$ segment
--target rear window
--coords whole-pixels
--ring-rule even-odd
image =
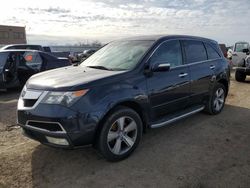
[[[186,59],[187,63],[191,63],[203,61],[207,60],[207,57],[206,50],[202,42],[198,41],[186,40],[187,41],[183,41],[185,51],[186,55]]]
[[[208,59],[217,59],[221,57],[217,51],[211,46],[209,44],[205,44],[207,51]]]

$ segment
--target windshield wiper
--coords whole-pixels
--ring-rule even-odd
[[[92,68],[106,70],[113,70],[111,69],[110,69],[104,66],[88,66],[86,67]]]

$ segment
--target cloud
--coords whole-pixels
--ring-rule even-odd
[[[71,10],[67,9],[65,9],[58,7],[42,8],[43,9],[38,8],[34,8],[28,7],[30,8],[20,8],[20,10],[22,10],[26,11],[31,14],[41,14],[46,13],[55,14],[70,13],[71,13]]]
[[[164,34],[165,33],[198,35],[213,38],[221,42],[232,43],[238,40],[250,40],[248,19],[250,16],[250,4],[248,0],[242,0],[236,1],[230,0],[226,1],[216,0],[73,0],[69,1],[65,0],[44,0],[39,2],[30,0],[8,0],[0,9],[0,24],[26,25],[27,32],[32,39],[39,36],[53,36],[47,38],[50,42],[53,38],[63,37],[66,41],[65,37],[71,38],[94,39],[109,40],[120,37],[130,35]]]

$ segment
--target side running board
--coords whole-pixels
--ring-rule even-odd
[[[197,108],[193,110],[182,114],[178,116],[176,116],[172,118],[170,118],[164,121],[159,123],[153,124],[149,127],[154,128],[158,128],[169,124],[179,120],[185,118],[201,111],[206,107],[204,106]]]

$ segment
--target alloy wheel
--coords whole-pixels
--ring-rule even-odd
[[[225,93],[223,89],[222,88],[218,88],[215,93],[214,104],[213,102],[214,108],[216,111],[220,111],[222,108],[224,104],[225,100]]]
[[[107,143],[110,150],[113,154],[117,155],[121,155],[125,153],[131,149],[135,143],[137,136],[137,126],[136,122],[132,118],[127,116],[122,116],[124,117],[121,117],[114,122],[110,128],[107,137]]]

